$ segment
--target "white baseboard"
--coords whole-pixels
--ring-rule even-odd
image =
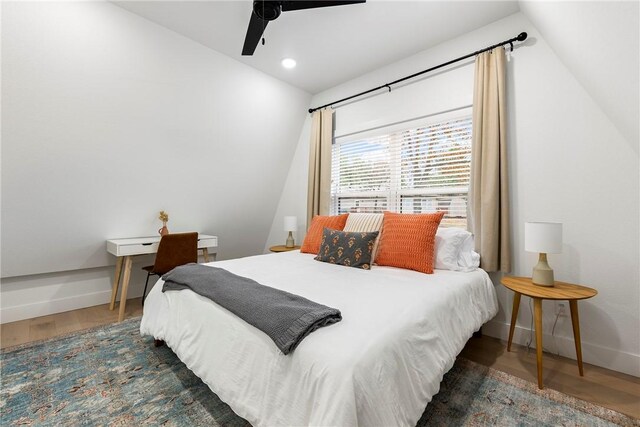
[[[635,376],[640,378],[640,355],[632,354],[582,341],[583,362]],[[573,338],[558,336],[555,337],[545,333],[543,336],[543,349],[576,360],[575,345]],[[507,341],[509,332],[509,324],[501,321],[493,320],[485,324],[482,328],[483,334],[498,338]],[[529,329],[516,325],[513,342],[522,345],[526,345],[531,334]],[[535,335],[531,346],[535,349]]]
[[[5,323],[58,313],[102,304],[110,302],[111,294],[111,290],[103,291],[73,296],[51,300],[43,301],[0,309],[0,323]]]

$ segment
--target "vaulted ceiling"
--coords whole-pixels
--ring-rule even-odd
[[[266,45],[259,45],[253,56],[240,56],[252,8],[252,1],[147,1],[115,1],[117,5],[281,80],[315,94],[349,80],[520,11],[532,22],[561,61],[585,88],[631,145],[635,152],[639,152],[639,2],[599,1],[427,1],[387,1],[369,0],[363,4],[290,12],[285,13],[267,26],[265,33]],[[284,69],[279,62],[286,57],[294,58],[299,65],[293,70]]]
[[[530,19],[561,61],[587,91],[631,145],[635,152],[639,154],[640,122],[640,3],[636,1],[585,1],[575,2],[553,1],[521,1],[520,5],[523,13]]]
[[[372,1],[362,4],[287,12],[268,24],[265,32],[266,46],[258,45],[254,56],[240,56],[252,8],[252,1],[118,1],[117,5],[275,77],[314,94],[348,80],[468,32],[519,11],[516,1]],[[294,58],[298,65],[294,70],[286,70],[281,65],[281,60],[287,57]]]

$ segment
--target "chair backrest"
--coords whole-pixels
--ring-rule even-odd
[[[160,275],[164,274],[176,267],[185,264],[197,262],[197,252],[198,232],[191,232],[189,233],[180,233],[168,234],[161,237],[153,268],[154,272]]]

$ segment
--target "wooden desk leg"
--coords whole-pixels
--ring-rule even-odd
[[[124,273],[122,287],[120,302],[119,311],[118,322],[120,322],[124,319],[126,303],[127,294],[130,276],[132,263],[132,256],[126,256],[124,262]]]
[[[570,307],[574,338],[577,359],[579,371],[580,376],[584,376],[583,370],[583,366],[581,348],[581,342],[579,325],[578,302],[577,300],[569,300]]]
[[[535,326],[536,342],[537,364],[538,385],[539,389],[543,389],[543,360],[542,325],[542,298],[533,298],[534,304],[534,318]]]
[[[202,249],[204,262],[206,263],[210,262],[209,259],[209,257],[208,248],[204,248]]]
[[[123,262],[124,257],[117,257],[115,269],[115,275],[113,284],[112,288],[112,292],[109,310],[114,310],[117,293],[119,285]]]
[[[521,297],[521,293],[515,292],[514,295],[511,321],[509,334],[507,350],[509,353],[511,350],[511,346],[515,328],[518,314]]]

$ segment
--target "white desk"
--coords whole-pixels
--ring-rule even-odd
[[[133,256],[156,253],[159,246],[160,236],[144,237],[107,240],[107,251],[117,257],[115,274],[110,305],[110,310],[114,309],[117,294],[120,282],[120,277],[124,267],[124,273],[122,279],[122,288],[120,302],[118,321],[122,321],[124,317],[127,293]],[[198,249],[202,251],[204,262],[210,262],[208,248],[217,248],[218,244],[218,240],[217,236],[199,234],[198,239]],[[214,262],[217,254],[213,252],[212,254]]]

